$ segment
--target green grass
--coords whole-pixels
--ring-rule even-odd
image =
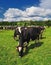
[[[33,46],[35,46],[34,40],[33,42],[32,40],[29,44],[29,46],[28,49],[29,47],[27,54],[26,54],[21,58],[19,58],[18,53],[16,50],[16,46],[18,45],[18,41],[16,41],[13,39],[13,35],[14,31],[10,30],[1,30],[0,33],[0,65],[51,65],[51,28],[46,28],[46,29],[43,34],[43,37],[45,37],[41,40],[40,41],[42,45],[38,47],[39,46],[37,46],[33,48]]]

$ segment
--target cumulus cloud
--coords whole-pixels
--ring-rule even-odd
[[[49,16],[51,16],[51,9],[45,9],[40,7],[36,7],[32,6],[33,7],[26,8],[24,11],[16,8],[9,8],[4,14],[4,20],[2,21],[14,21],[27,20],[46,20],[50,19]]]
[[[23,10],[16,8],[10,8],[7,10],[6,11],[3,15],[4,15],[4,19],[1,19],[0,17],[0,21],[3,21],[1,20],[6,21],[17,21],[24,20],[22,21],[27,20],[51,20],[51,0],[40,0],[40,4],[39,5],[41,6],[38,7],[32,6],[28,8],[27,8],[24,10]],[[4,9],[2,8],[0,7],[0,9]]]
[[[7,17],[11,17],[9,18],[14,17],[18,16],[18,17],[22,15],[22,11],[18,9],[14,8],[9,8],[4,14],[5,18]]]
[[[48,9],[51,9],[51,0],[40,0],[40,7]]]

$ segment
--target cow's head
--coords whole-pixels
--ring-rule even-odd
[[[14,38],[15,40],[17,36],[21,34],[21,27],[17,27],[14,32]]]
[[[22,46],[17,46],[16,49],[18,52],[20,57],[24,56],[23,55],[23,50]]]
[[[17,46],[16,49],[18,52],[21,52],[22,48],[21,46]]]

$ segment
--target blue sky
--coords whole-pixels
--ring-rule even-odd
[[[22,8],[29,6],[27,7],[34,6],[38,6],[40,2],[39,0],[0,0],[0,7],[3,7],[5,9],[11,8],[15,8],[24,9]]]
[[[37,20],[35,19],[40,20],[46,19],[44,20],[48,19],[46,20],[51,19],[51,11],[50,13],[51,9],[51,6],[50,8],[51,2],[51,0],[0,0],[0,21],[11,21],[24,20]],[[44,11],[45,13],[44,14],[46,15],[43,15],[43,13]],[[39,16],[39,14],[40,14],[40,15]]]
[[[35,6],[39,6],[40,1],[38,0],[0,0],[0,10],[3,12],[0,12],[0,17],[5,17],[2,15],[7,9],[12,8],[16,8],[24,10],[26,7]]]

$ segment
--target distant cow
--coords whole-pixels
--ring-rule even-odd
[[[3,28],[1,25],[0,27],[1,31]]]

